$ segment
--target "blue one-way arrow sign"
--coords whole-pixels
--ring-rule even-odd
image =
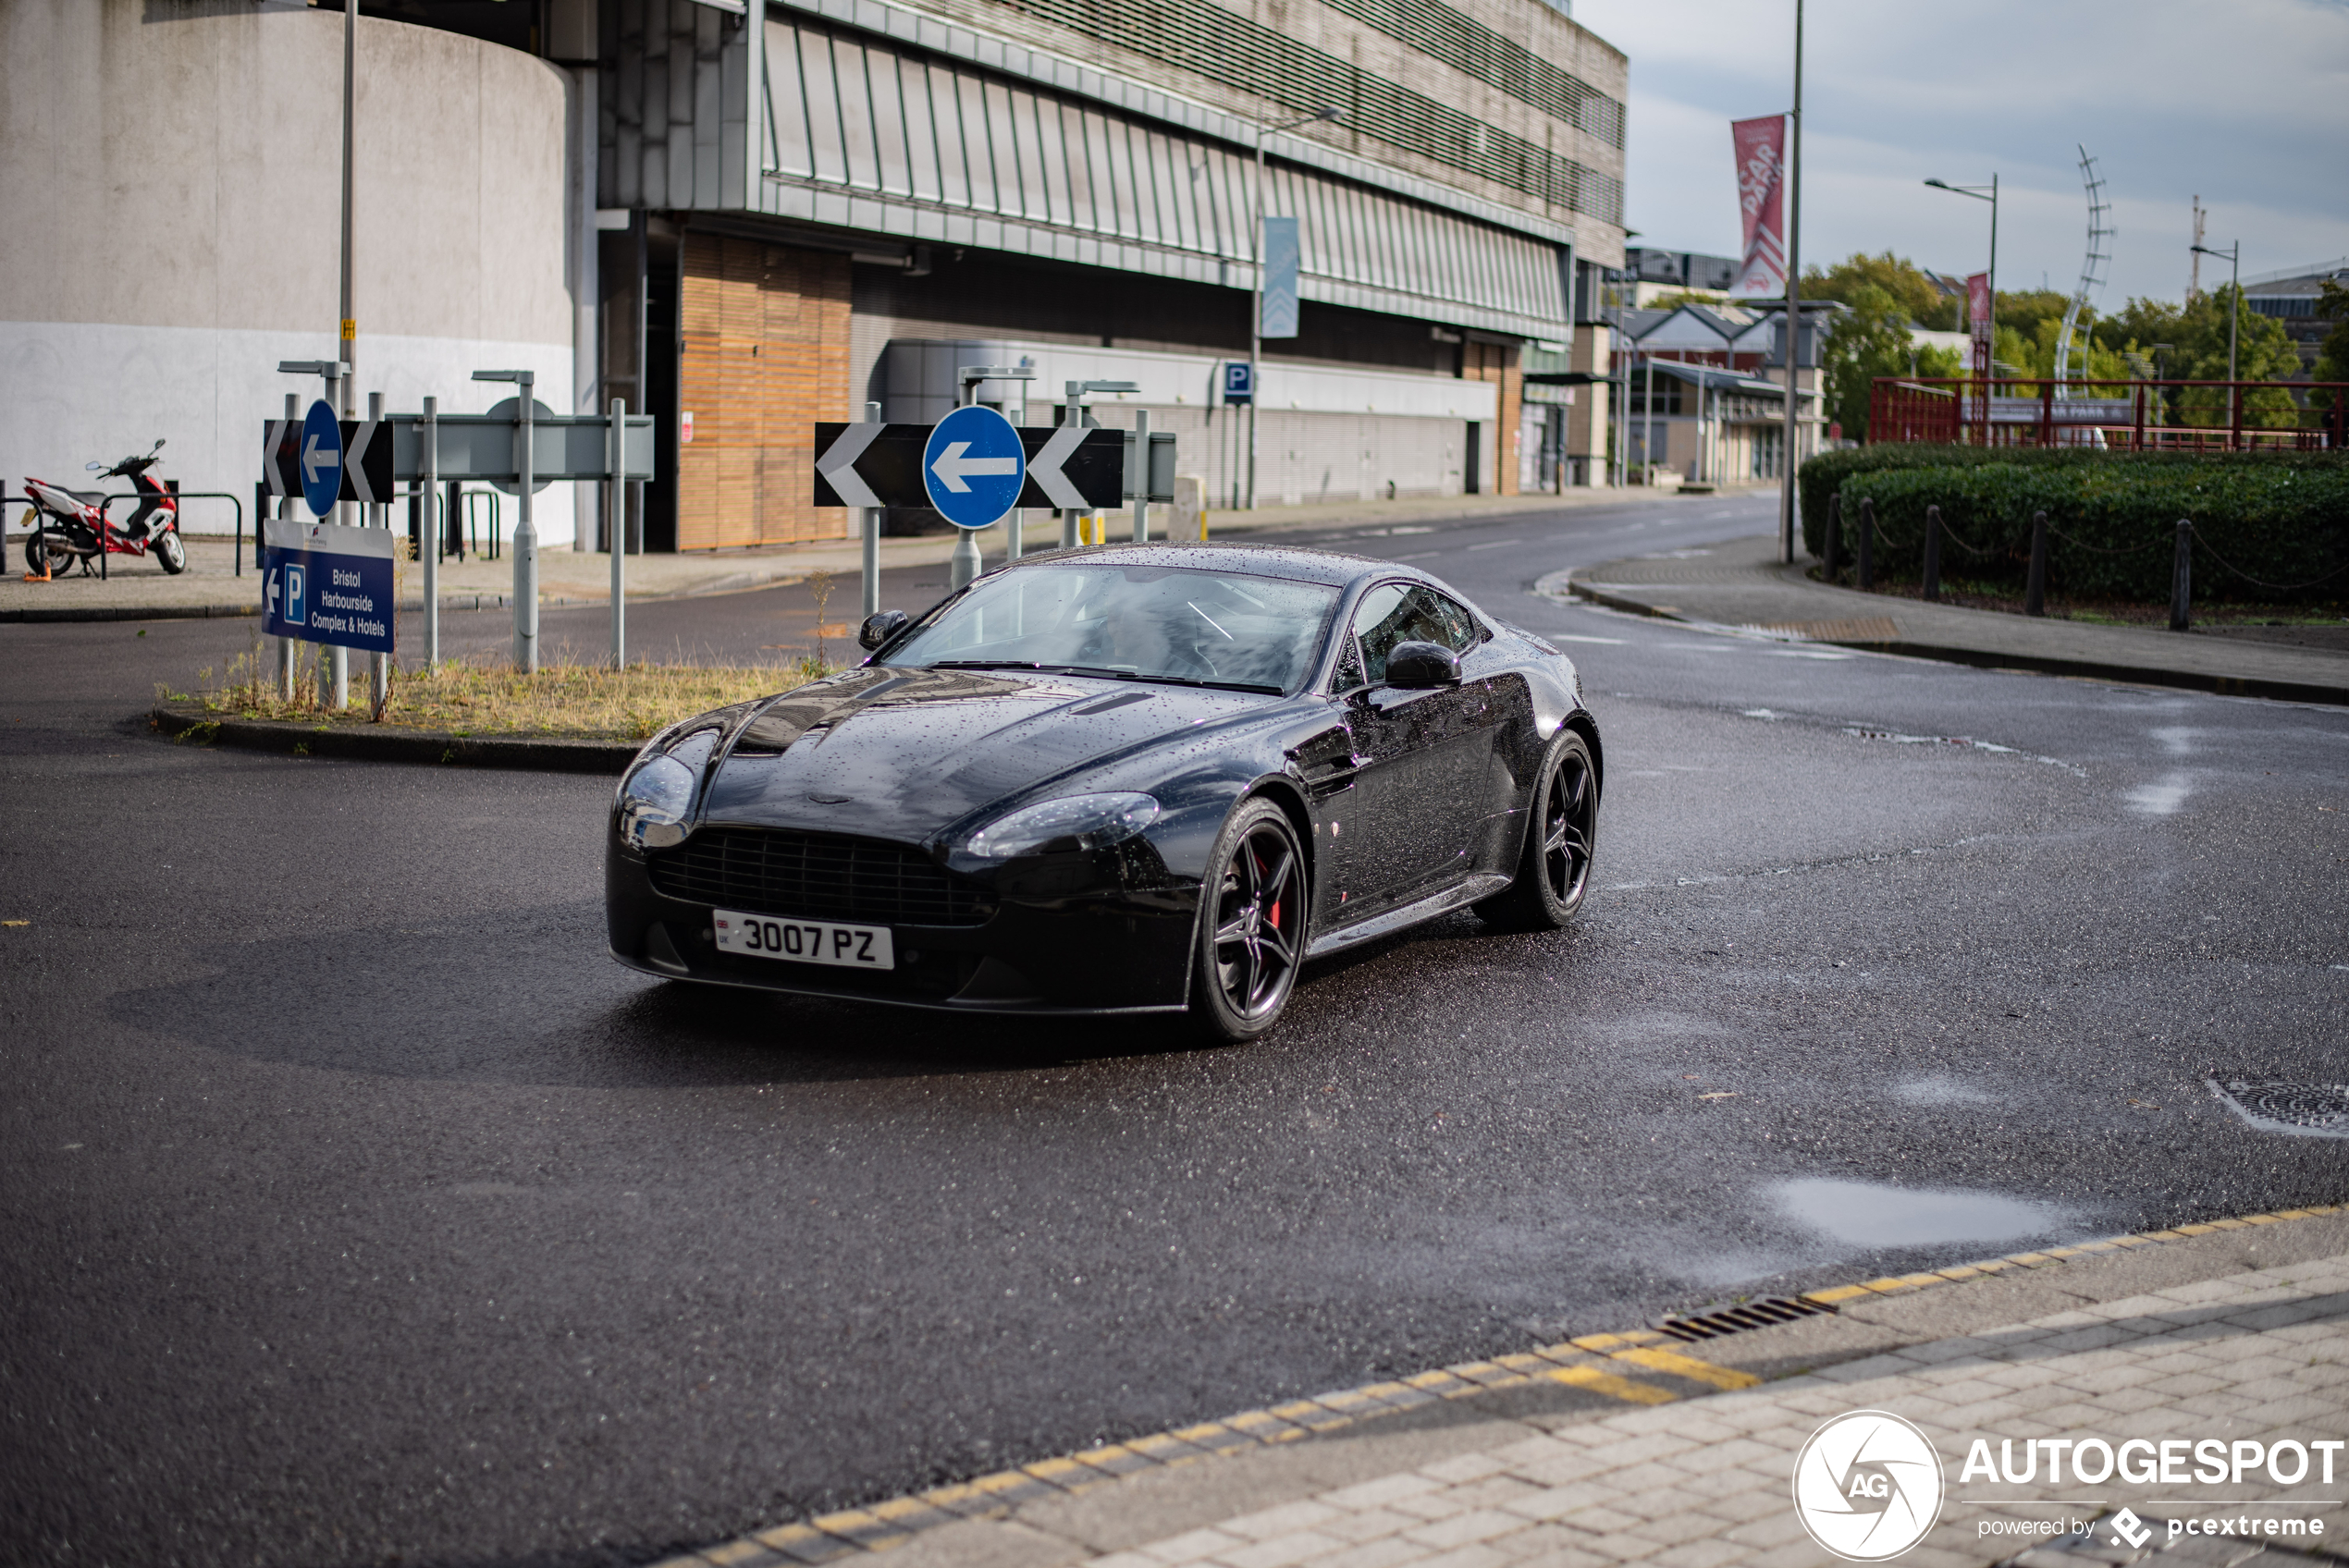
[[[1019,430],[996,410],[976,404],[953,410],[930,433],[922,455],[923,484],[934,508],[958,528],[978,529],[994,525],[1015,507],[1026,475],[1026,455]]]
[[[297,464],[305,503],[315,516],[325,517],[335,508],[342,487],[343,447],[339,422],[333,408],[323,399],[313,402],[304,419],[297,450]]]

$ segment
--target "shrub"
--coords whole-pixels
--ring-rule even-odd
[[[1823,553],[1826,494],[1841,493],[1848,561],[1863,496],[1876,502],[1878,569],[1895,577],[1920,574],[1926,507],[1939,505],[1945,527],[1944,572],[2022,585],[2027,571],[2033,512],[2045,509],[2049,518],[2049,591],[2074,596],[2164,601],[2171,592],[2175,524],[2183,517],[2195,524],[2195,587],[2197,597],[2282,601],[2338,598],[2349,586],[2349,465],[2331,454],[2207,459],[2169,455],[1909,447],[1830,454],[1803,465],[1805,538],[1814,554]],[[1930,464],[1888,460],[1852,463],[1878,453],[1933,453]]]

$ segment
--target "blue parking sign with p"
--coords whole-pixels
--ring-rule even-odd
[[[347,527],[267,519],[264,567],[264,631],[271,635],[386,654],[394,652],[396,597],[393,535],[388,529]]]
[[[1227,404],[1243,404],[1252,401],[1254,384],[1254,367],[1247,361],[1230,361],[1223,366],[1223,400]]]

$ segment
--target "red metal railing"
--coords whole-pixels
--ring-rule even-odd
[[[2349,450],[2349,384],[2226,381],[2056,381],[2018,378],[1878,378],[1872,384],[1868,444],[1933,443],[2011,447],[2085,446],[2123,450],[2172,450],[2192,452]],[[2322,407],[2309,395],[2320,391],[2330,394]]]

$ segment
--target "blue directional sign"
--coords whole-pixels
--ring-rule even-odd
[[[342,489],[343,447],[340,423],[333,408],[323,399],[313,402],[302,423],[297,447],[296,464],[305,502],[314,516],[323,517],[334,509]]]
[[[1254,367],[1247,361],[1226,361],[1223,367],[1223,398],[1225,404],[1246,404],[1252,400],[1254,386]]]
[[[264,630],[267,634],[382,653],[394,652],[395,587],[392,530],[266,520],[264,568]]]
[[[978,405],[955,409],[931,430],[922,454],[923,485],[933,508],[957,527],[975,530],[997,523],[1016,506],[1026,474],[1025,450],[1019,430],[994,409]]]

